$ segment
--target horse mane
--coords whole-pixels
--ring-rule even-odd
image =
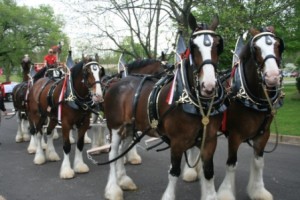
[[[248,60],[252,57],[251,55],[250,48],[251,38],[245,45],[242,49],[239,56],[241,60],[245,60],[244,61]],[[250,58],[249,56],[250,54]]]
[[[160,62],[158,60],[149,58],[150,59],[146,59],[136,60],[132,62],[127,65],[128,71],[130,71],[132,69],[140,68],[144,67],[148,65],[150,65],[156,62]]]
[[[82,61],[80,61],[80,62],[74,65],[71,69],[71,76],[73,80],[79,75],[79,72],[80,74],[85,63]]]

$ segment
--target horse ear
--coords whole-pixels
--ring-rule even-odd
[[[272,26],[268,26],[267,25],[266,30],[274,34],[275,32],[275,28]]]
[[[195,18],[192,14],[191,12],[188,17],[189,25],[192,31],[194,31],[198,26]]]
[[[254,36],[260,33],[257,29],[253,28],[252,29],[251,27],[249,31],[252,36]]]
[[[215,31],[217,27],[219,24],[219,19],[218,15],[215,15],[212,20],[212,22],[210,26],[210,29],[214,31]]]

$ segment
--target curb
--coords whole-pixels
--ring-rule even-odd
[[[280,143],[294,145],[299,145],[300,147],[300,137],[296,136],[280,135],[279,133],[278,138],[278,142]],[[271,134],[269,140],[271,142],[276,142],[276,139],[277,135],[275,134]]]

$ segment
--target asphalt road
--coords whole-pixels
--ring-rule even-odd
[[[69,199],[76,200],[104,200],[103,194],[108,176],[109,166],[94,166],[86,157],[84,153],[84,159],[90,168],[90,172],[86,174],[77,174],[76,177],[70,180],[61,180],[59,177],[59,172],[61,161],[57,162],[48,162],[43,165],[38,166],[33,163],[34,156],[27,153],[26,149],[29,143],[15,143],[16,128],[16,118],[6,119],[2,118],[0,129],[0,194],[8,200],[65,200]],[[275,200],[300,200],[300,147],[291,145],[280,144],[275,152],[265,155],[265,164],[264,179],[266,187],[273,195]],[[148,152],[140,148],[138,149],[143,159],[142,165],[136,166],[127,165],[127,174],[132,177],[139,189],[133,192],[124,192],[124,200],[156,200],[160,199],[167,184],[167,173],[169,166],[169,151],[159,152],[152,150]],[[246,186],[248,181],[249,171],[249,159],[252,155],[252,149],[246,144],[242,144],[238,156],[239,162],[236,177],[236,182],[237,200],[248,200],[246,193]],[[218,140],[217,150],[215,156],[215,182],[216,188],[218,188],[225,174],[225,167],[227,147],[226,139],[222,136]],[[189,200],[200,199],[200,187],[198,182],[192,183],[186,183],[180,180],[177,189],[177,200]],[[61,137],[53,143],[62,159],[62,142]],[[72,150],[71,159],[73,159],[74,153],[74,145],[72,145]],[[274,144],[270,143],[266,149],[271,149]],[[85,145],[85,150],[89,149],[91,145]],[[141,147],[145,144],[140,143]]]

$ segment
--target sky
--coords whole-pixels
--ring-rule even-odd
[[[63,29],[64,33],[66,33],[70,39],[70,44],[73,52],[73,56],[80,57],[82,53],[87,53],[85,52],[80,52],[83,51],[78,49],[79,44],[81,44],[82,40],[82,34],[86,35],[90,33],[91,32],[98,32],[98,30],[93,29],[93,27],[88,26],[83,23],[80,22],[80,19],[78,15],[74,17],[71,13],[69,8],[65,4],[61,2],[63,0],[15,0],[17,4],[21,6],[24,5],[30,7],[38,7],[41,5],[50,5],[53,9],[55,14],[58,15],[63,16],[64,19],[66,23],[65,22],[65,27]],[[163,33],[160,34],[159,40],[163,40],[158,42],[160,43],[159,48],[162,48],[158,51],[164,51],[169,48],[170,48],[170,45],[165,42],[170,40],[165,39],[171,37],[170,30],[168,29],[169,33],[166,33],[168,36],[163,37]],[[119,19],[115,19],[113,15],[109,18],[113,18],[113,20],[114,24],[118,24],[119,29],[122,23],[115,22]],[[84,6],[92,5],[90,4],[86,4],[79,8],[84,10]],[[105,45],[110,44],[108,43],[112,41],[108,41]],[[166,32],[166,30],[162,31]],[[100,23],[102,22],[97,21]],[[95,19],[98,20],[100,19]]]

